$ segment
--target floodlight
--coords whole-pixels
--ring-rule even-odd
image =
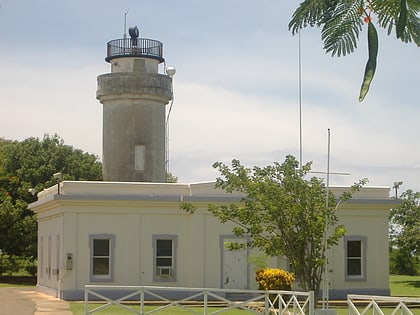
[[[171,66],[170,66],[166,68],[166,74],[171,77],[175,75],[176,71],[175,67]]]

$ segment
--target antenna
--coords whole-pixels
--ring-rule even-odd
[[[328,264],[326,257],[324,264],[323,272],[322,295],[322,309],[328,309],[329,305],[329,296],[328,269],[327,271]],[[330,171],[330,155],[331,135],[330,128],[328,128],[328,134],[327,157],[327,170],[326,174],[327,178],[326,181],[326,196],[325,200],[326,206],[326,211],[328,212],[329,202],[329,193],[330,185],[329,187]],[[326,256],[328,226],[327,217],[327,212],[326,213],[325,217],[324,238],[324,251]]]
[[[126,24],[127,26],[127,15],[129,11],[129,7],[126,12],[124,14],[124,29],[123,38],[126,39],[127,37],[126,31],[127,29]]]
[[[300,29],[298,32],[298,75],[299,95],[299,158],[300,168],[302,168],[302,116],[302,77],[301,56],[301,40]]]

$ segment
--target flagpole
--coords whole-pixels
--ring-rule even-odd
[[[330,128],[328,128],[327,161],[326,185],[326,197],[325,201],[326,207],[325,219],[324,240],[324,254],[325,258],[323,272],[323,280],[322,301],[322,305],[323,309],[329,309],[329,302],[328,304],[329,296],[328,270],[327,247],[328,221],[328,217],[329,199],[329,191],[330,161],[330,139],[331,137],[330,132]]]

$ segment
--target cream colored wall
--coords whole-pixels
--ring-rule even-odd
[[[115,253],[115,275],[113,284],[126,285],[170,285],[197,287],[220,287],[220,235],[232,235],[232,225],[221,225],[211,214],[200,211],[196,214],[188,214],[179,209],[179,202],[157,205],[152,204],[139,208],[138,203],[126,204],[123,208],[115,205],[92,205],[88,208],[82,205],[63,207],[65,219],[64,229],[66,234],[65,251],[73,254],[75,267],[70,271],[66,271],[65,290],[83,290],[85,284],[89,283],[89,267],[90,261],[89,234],[112,234],[116,236]],[[178,239],[176,254],[176,282],[153,282],[153,258],[152,237],[159,234],[177,235]]]
[[[63,257],[62,253],[63,245],[63,220],[61,215],[55,215],[49,218],[38,220],[38,249],[39,247],[38,256],[39,254],[38,261],[42,261],[42,263],[38,265],[38,279],[37,283],[39,287],[43,287],[48,294],[59,297],[58,293],[61,289],[62,285],[62,269]],[[41,251],[40,246],[44,246]]]
[[[344,239],[341,240],[338,245],[333,248],[333,257],[329,268],[334,271],[331,280],[331,289],[368,288],[389,288],[388,278],[389,268],[388,245],[388,225],[389,205],[383,205],[381,206],[369,204],[356,205],[348,204],[344,208],[339,210],[340,223],[344,224],[347,230],[346,236],[359,236],[367,238],[367,244],[365,261],[366,263],[366,280],[352,280],[350,281],[345,279],[345,260]]]
[[[49,288],[51,294],[54,290],[83,291],[85,284],[89,283],[89,271],[90,259],[89,234],[111,234],[116,235],[114,283],[105,282],[101,284],[138,285],[161,285],[195,287],[221,287],[221,260],[220,235],[232,235],[232,225],[219,223],[207,210],[208,198],[226,196],[224,192],[212,190],[214,183],[186,184],[109,183],[105,182],[63,182],[61,188],[61,197],[56,197],[57,186],[40,193],[39,201],[31,205],[38,216],[39,224],[39,235],[44,237],[44,270],[46,268],[48,236],[52,235],[52,267],[54,268],[56,235],[61,235],[61,282],[40,278],[39,285]],[[330,266],[333,272],[330,276],[330,288],[337,290],[353,288],[388,288],[388,244],[387,240],[389,204],[379,203],[373,199],[386,200],[387,188],[368,188],[369,194],[362,192],[359,198],[370,199],[369,203],[350,202],[338,211],[339,218],[352,236],[367,236],[367,281],[345,281],[344,245],[342,241],[330,251]],[[153,260],[152,237],[156,234],[172,234],[178,236],[178,242],[176,266],[176,282],[153,282]],[[179,209],[180,201],[190,196],[204,198],[205,201],[192,202],[200,207],[194,214],[188,214]],[[73,253],[74,265],[72,270],[64,270],[65,253]],[[284,260],[270,259],[269,266],[287,268],[287,264]],[[249,280],[250,288],[256,288],[254,269],[251,265],[249,271]]]

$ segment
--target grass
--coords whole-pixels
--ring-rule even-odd
[[[395,275],[391,275],[390,278],[390,282],[391,296],[395,296],[420,297],[420,276],[409,276]]]
[[[36,283],[36,279],[35,277],[23,276],[0,276],[0,287],[34,287]]]
[[[107,308],[98,312],[98,314],[105,315],[123,315],[134,314],[131,312],[115,306],[111,306]],[[193,314],[181,308],[171,307],[152,313],[155,314],[167,315],[172,314]],[[84,315],[84,303],[71,303],[70,308],[74,315]],[[232,315],[242,315],[251,314],[251,311],[241,310],[226,310],[228,311],[221,312],[221,314]],[[337,315],[348,315],[348,307],[336,307],[335,310]],[[394,309],[395,308],[381,308],[385,315],[391,315]],[[201,314],[204,308],[196,307],[191,307],[195,314]],[[420,315],[420,308],[410,308],[414,315]],[[145,306],[145,312],[149,312],[152,310],[157,308],[157,306]],[[212,314],[214,312],[221,309],[216,307],[212,307],[214,308],[210,308],[208,314]],[[99,306],[101,304],[91,304],[89,307],[90,311],[94,308]],[[129,306],[134,310],[139,311],[139,306],[133,306]],[[368,314],[372,314],[371,310]]]
[[[336,315],[348,315],[349,313],[348,308],[340,308],[336,309]],[[383,311],[384,315],[391,315],[394,310],[394,308],[388,308],[382,307],[381,310]],[[413,309],[415,308],[410,308],[410,309],[413,314],[414,315],[420,315],[420,310],[419,308]],[[371,309],[366,313],[370,315],[373,314],[378,314],[377,312],[373,313],[372,309]],[[358,308],[360,313],[363,309],[364,308]],[[403,314],[400,312],[402,311],[395,313],[397,314]]]
[[[394,275],[390,275],[390,284],[391,296],[400,297],[420,297],[420,276],[412,276]],[[348,308],[337,308],[337,315],[348,315]],[[394,309],[392,308],[382,308],[385,315],[391,314]],[[414,315],[420,315],[420,307],[415,308],[410,308]],[[371,314],[371,312],[368,313]]]
[[[391,295],[395,296],[420,297],[420,276],[412,276],[392,275],[390,278],[390,285]],[[133,314],[133,313],[115,306],[99,311],[98,314],[105,315],[116,315]],[[152,314],[188,314],[187,310],[177,307],[171,307]],[[84,315],[84,303],[70,303],[70,308],[74,315]],[[21,284],[11,281],[6,282],[3,277],[3,282],[0,283],[0,287],[33,287],[33,285],[27,284]],[[245,315],[251,313],[244,310],[230,310],[221,313],[228,315]],[[337,308],[337,315],[347,315],[348,311],[346,307],[344,308]],[[150,311],[157,308],[156,306],[146,306],[144,311]],[[420,308],[412,309],[412,310],[415,315],[420,315]],[[98,306],[98,304],[92,304],[88,307],[92,309]],[[385,314],[391,314],[391,309],[385,309]],[[194,311],[199,312],[203,309],[198,307],[193,309]],[[139,306],[132,305],[131,308],[138,310]],[[212,311],[216,310],[214,307]]]
[[[391,295],[395,296],[420,297],[420,276],[410,276],[392,275],[390,278],[390,285]],[[98,314],[105,315],[118,315],[133,314],[133,313],[115,306],[112,306],[98,312]],[[152,314],[192,314],[181,308],[175,307],[171,307]],[[84,303],[70,303],[70,308],[74,315],[84,315]],[[228,315],[243,315],[250,314],[250,312],[243,310],[230,310],[221,313]],[[348,315],[348,307],[338,307],[336,309],[337,315]],[[385,315],[388,315],[392,313],[393,309],[389,308],[383,308]],[[150,311],[157,308],[157,306],[145,306],[145,312]],[[416,315],[420,315],[420,308],[410,309]],[[197,313],[201,313],[202,308],[197,307],[192,309]],[[92,309],[100,305],[98,304],[91,304],[88,309]],[[139,310],[139,306],[132,305],[131,307],[136,310]],[[216,310],[214,307],[209,313]]]
[[[27,284],[23,284],[9,283],[0,283],[0,288],[9,287],[30,287],[34,289],[35,291],[35,286]]]
[[[134,314],[134,313],[116,306],[111,306],[98,312],[98,314],[105,315],[123,315]],[[164,315],[177,314],[192,314],[192,312],[182,308],[178,307],[169,307],[153,313],[154,314]],[[84,315],[84,303],[70,303],[70,309],[74,315]],[[222,312],[222,314],[231,315],[240,315],[253,314],[249,311],[235,309]],[[199,314],[203,312],[203,307],[188,307],[188,309],[194,311],[195,314]],[[160,306],[145,306],[144,311],[149,312],[156,309]],[[215,311],[222,309],[214,306],[208,309],[210,314]],[[99,306],[101,304],[89,304],[89,311]],[[130,305],[129,307],[134,310],[139,311],[139,305]]]

